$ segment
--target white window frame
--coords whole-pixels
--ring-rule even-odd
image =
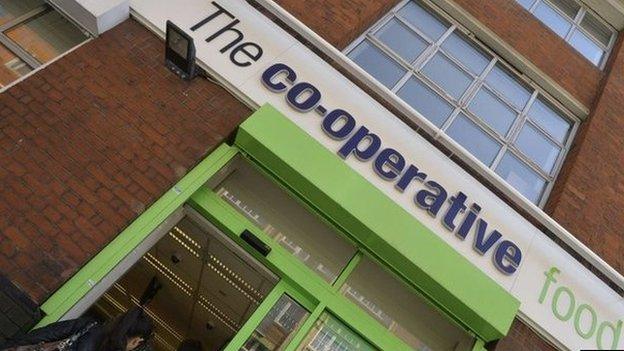
[[[79,25],[56,8],[46,2],[41,5],[1,25],[0,26],[0,46],[3,46],[10,52],[26,64],[32,70],[8,83],[4,84],[0,83],[0,92],[2,92],[21,80],[26,77],[30,76],[40,68],[54,61],[68,52],[91,40],[91,34],[86,31]],[[41,15],[48,13],[53,11],[57,12],[71,23],[85,35],[85,40],[77,44],[66,52],[60,54],[55,58],[47,62],[40,61],[5,34],[8,31]]]
[[[604,51],[604,54],[600,62],[596,67],[603,70],[605,67],[614,45],[617,37],[618,31],[614,28],[599,15],[580,2],[575,0],[571,0],[579,6],[579,9],[574,19],[572,19],[566,14],[550,0],[532,0],[532,5],[526,10],[533,14],[539,3],[544,2],[559,14],[570,21],[571,27],[563,38],[570,46],[576,50],[579,54],[585,58],[586,57],[570,43],[571,38],[574,32],[580,31],[587,36],[590,40]],[[581,23],[587,13],[589,13],[604,25],[611,31],[609,42],[606,46],[581,26]],[[535,17],[538,20],[550,29],[550,25]],[[590,61],[593,65],[595,64]]]
[[[343,54],[347,55],[366,39],[381,50],[406,71],[405,75],[393,86],[389,88],[399,100],[397,92],[412,75],[418,78],[421,82],[444,98],[454,109],[452,113],[437,131],[446,135],[445,131],[461,112],[502,146],[491,165],[481,164],[494,172],[508,149],[523,163],[545,180],[546,184],[536,205],[543,208],[547,202],[556,180],[572,145],[580,124],[580,120],[564,106],[556,100],[547,92],[514,68],[499,55],[476,38],[474,34],[460,24],[443,10],[429,0],[402,0],[380,19],[344,49]],[[438,51],[443,50],[439,47],[450,34],[457,31],[470,38],[473,45],[492,56],[487,68],[474,80],[458,101],[456,101],[422,74],[421,69]],[[501,136],[477,116],[465,108],[482,86],[487,73],[498,64],[511,72],[517,80],[533,90],[530,98],[520,113],[516,118],[506,136]],[[395,53],[378,39],[374,37],[375,33],[394,17],[424,38],[429,37],[407,22],[402,20],[396,13],[410,1],[414,1],[421,6],[448,22],[450,26],[433,45],[426,48],[413,63],[407,62]],[[545,172],[527,156],[526,156],[513,144],[525,123],[529,123],[533,127],[540,131],[552,142],[562,149],[550,174]],[[571,124],[569,134],[563,144],[549,137],[549,133],[526,117],[529,109],[538,95],[544,100],[555,107]],[[444,55],[467,72],[471,72],[463,64],[450,55]],[[507,102],[506,98],[493,89],[487,89],[501,100]],[[469,151],[464,149],[466,153],[471,155]]]

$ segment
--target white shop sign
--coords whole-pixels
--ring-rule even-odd
[[[521,301],[520,311],[535,327],[569,349],[624,347],[622,324],[624,317],[624,302],[621,297],[474,178],[332,67],[244,1],[240,0],[215,1],[197,0],[131,0],[131,7],[140,17],[164,32],[167,19],[186,30],[195,40],[198,60],[205,64],[223,81],[258,105],[269,102],[332,152],[342,153],[346,163],[429,228],[451,246]],[[345,148],[356,132],[340,140],[330,137],[320,126],[323,118],[336,109],[347,111],[357,124],[353,131],[363,126],[378,137],[383,147],[393,149],[406,161],[406,174],[408,165],[415,165],[440,187],[415,180],[405,192],[397,190],[397,182],[383,179],[371,166],[371,162],[363,162],[354,155],[371,144],[363,142],[358,150]],[[306,106],[292,107],[297,104],[296,97],[287,102],[286,96],[300,82],[308,82],[310,88],[298,97],[300,102],[316,92],[320,93],[322,109],[317,103],[308,112]],[[443,223],[460,193],[465,195],[465,211],[456,213],[456,227],[453,232]],[[432,197],[423,200],[419,207],[414,195],[420,188],[439,194],[443,190],[446,194],[438,209],[432,209]],[[457,234],[471,212],[479,214],[463,241]],[[246,43],[253,43],[258,45],[246,46],[247,50],[235,49]],[[471,211],[470,204],[478,204],[481,209]],[[282,63],[286,69],[270,71]],[[296,79],[289,80],[289,72],[296,73]],[[285,89],[275,89],[282,82]],[[514,259],[521,263],[517,268],[514,264]]]

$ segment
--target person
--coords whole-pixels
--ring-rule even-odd
[[[202,351],[203,347],[201,341],[196,340],[192,339],[186,339],[181,343],[177,349],[177,351]]]
[[[153,333],[153,323],[141,307],[136,307],[105,324],[100,324],[90,317],[86,317],[53,323],[47,326],[33,330],[22,337],[11,341],[2,346],[0,350],[20,351],[43,350],[82,351],[127,351],[138,350],[144,346]]]

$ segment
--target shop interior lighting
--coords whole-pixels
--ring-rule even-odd
[[[202,247],[201,245],[194,240],[182,230],[177,226],[174,226],[174,230],[181,235],[194,246],[198,249],[201,249]]]
[[[193,290],[191,287],[179,277],[172,272],[161,263],[152,256],[149,253],[145,256],[142,257],[159,272],[166,277],[186,294],[189,296],[193,295],[189,292]],[[151,260],[154,259],[158,264]],[[147,256],[151,256],[151,259]],[[185,286],[180,285],[184,284]]]
[[[238,332],[239,328],[238,324],[229,317],[223,312],[216,307],[215,305],[210,302],[202,295],[200,295],[197,301],[205,310],[215,317],[234,332],[234,333]]]
[[[209,253],[208,255],[211,261],[213,261],[219,268],[216,267],[210,263],[206,263],[212,270],[222,277],[236,289],[245,295],[250,297],[255,302],[264,298],[262,294],[240,276],[228,267],[214,255]],[[181,240],[177,235],[170,231],[169,235],[184,248],[197,257],[201,257],[198,253]],[[177,227],[174,227],[177,232],[197,247],[201,249],[201,246],[191,239],[189,235]],[[223,272],[224,271],[235,280],[233,280],[226,276]],[[247,292],[253,293],[256,297],[251,297]],[[247,291],[240,287],[241,284]]]
[[[170,333],[175,338],[179,341],[182,341],[182,338],[180,334],[174,330],[154,313],[146,308],[146,313],[164,329]],[[121,313],[125,313],[128,309],[120,303],[107,293],[103,295],[104,300],[117,309]],[[169,350],[176,350],[174,348],[155,332],[153,337],[166,346]],[[105,310],[101,310],[110,320],[116,316]],[[131,301],[134,305],[138,306],[139,301],[134,296],[130,295]],[[115,287],[119,289],[119,285]]]
[[[168,232],[169,236],[173,238],[175,241],[192,254],[198,258],[200,258],[200,254],[196,251],[191,248],[179,238],[174,234],[172,232]]]

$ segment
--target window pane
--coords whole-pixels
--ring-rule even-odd
[[[504,136],[507,134],[515,119],[516,119],[517,113],[487,89],[482,87],[467,107],[478,116],[497,132]]]
[[[529,110],[528,116],[545,130],[553,137],[560,142],[564,143],[568,135],[571,128],[571,122],[565,119],[548,104],[544,102],[540,99],[536,99]]]
[[[537,7],[534,12],[535,17],[539,19],[558,35],[563,38],[568,32],[571,27],[571,22],[565,17],[557,12],[544,2],[541,2]]]
[[[310,212],[278,186],[264,176],[244,159],[239,157],[230,163],[219,175],[222,179],[215,178],[210,184],[218,182],[214,188],[217,194],[233,207],[266,233],[326,281],[332,283],[346,265],[355,252],[355,247],[342,238],[331,228]]]
[[[36,8],[45,4],[44,0],[0,0],[0,25],[8,22]]]
[[[519,109],[523,108],[531,96],[531,92],[523,85],[518,82],[510,72],[498,65],[496,65],[486,77],[486,82],[493,88],[507,98],[509,102]]]
[[[301,306],[287,295],[282,295],[252,334],[240,350],[241,351],[279,351],[284,350],[299,327],[308,315],[308,312]]]
[[[497,141],[486,133],[466,116],[464,114],[460,114],[453,122],[446,132],[450,137],[459,143],[463,147],[487,166],[491,165],[502,146]]]
[[[604,24],[599,20],[591,13],[586,13],[580,25],[591,34],[595,38],[599,40],[604,46],[608,46],[613,32],[608,26]]]
[[[413,1],[410,1],[402,8],[398,12],[399,15],[426,34],[431,39],[435,41],[441,37],[443,33],[447,30],[449,26],[447,22],[434,15]]]
[[[427,48],[428,44],[419,36],[395,18],[393,18],[375,34],[378,38],[405,60],[411,63]]]
[[[423,68],[423,73],[436,83],[448,93],[456,99],[459,99],[472,82],[473,78],[441,53],[437,53]]]
[[[497,167],[496,172],[512,186],[528,199],[534,203],[538,202],[540,198],[546,182],[535,172],[508,151],[503,157],[500,163]]]
[[[570,39],[570,44],[584,56],[594,64],[599,65],[604,54],[604,51],[593,41],[583,33],[577,29]]]
[[[325,312],[319,318],[304,340],[296,350],[299,351],[377,351],[369,343],[337,319]]]
[[[68,50],[87,39],[87,37],[75,26],[56,11],[51,10],[13,28],[6,32],[7,36],[36,58],[39,62],[44,63],[52,59]]]
[[[575,19],[576,15],[580,9],[580,5],[574,0],[549,0],[554,6],[567,15],[570,19]]]
[[[12,82],[18,78],[26,74],[31,71],[31,68],[23,61],[8,50],[2,45],[0,43],[0,87],[5,86]]]
[[[406,71],[397,63],[385,54],[379,49],[367,41],[364,41],[355,48],[349,55],[351,59],[388,88],[392,88],[405,73]]]
[[[516,0],[521,6],[528,10],[532,7],[531,6],[535,3],[535,0]]]
[[[439,127],[443,124],[450,115],[454,108],[443,98],[415,77],[411,77],[402,88],[398,91],[398,95],[405,101],[435,125]]]
[[[395,335],[415,350],[450,350],[463,351],[471,342],[471,337],[458,327],[453,324],[436,309],[432,307],[421,297],[411,290],[393,275],[368,258],[364,258],[342,287],[341,292]]]
[[[486,67],[492,58],[473,46],[464,36],[459,34],[455,31],[443,43],[442,48],[444,49],[453,56],[460,61],[476,75],[480,74]]]
[[[541,167],[545,172],[549,173],[551,172],[560,152],[560,148],[549,140],[539,131],[528,123],[526,123],[520,132],[516,142],[517,147],[527,156]]]

